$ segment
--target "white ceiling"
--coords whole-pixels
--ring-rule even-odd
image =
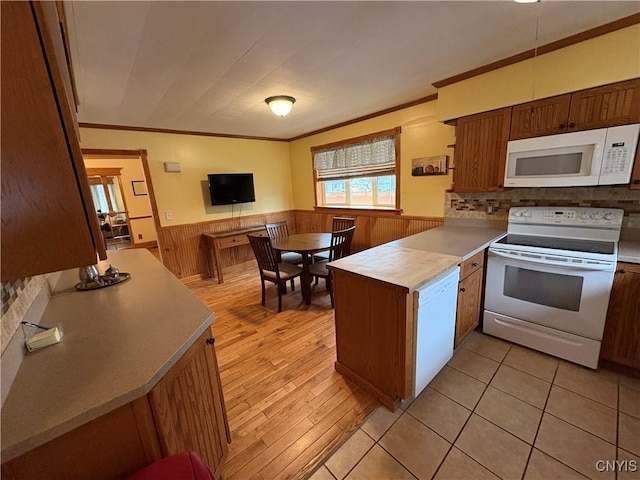
[[[509,1],[322,2],[310,1],[253,2],[245,1],[68,2],[66,6],[73,62],[80,101],[78,116],[79,122],[159,128],[278,138],[290,138],[436,93],[431,83],[588,29],[640,12],[639,1],[563,1],[547,0],[534,4],[519,4]],[[265,97],[279,94],[291,95],[298,99],[291,113],[282,119],[273,115],[264,102]]]

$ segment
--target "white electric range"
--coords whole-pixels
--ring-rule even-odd
[[[592,368],[597,367],[600,348],[616,264],[618,243],[624,210],[575,207],[520,207],[510,209],[507,235],[490,245],[488,254],[483,332]]]

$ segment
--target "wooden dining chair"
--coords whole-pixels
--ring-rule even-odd
[[[278,261],[276,253],[272,248],[270,236],[259,236],[247,235],[257,261],[261,279],[262,295],[262,300],[261,305],[265,307],[265,280],[273,283],[277,286],[278,296],[278,312],[282,312],[282,295],[286,290],[286,282],[290,281],[292,291],[295,291],[294,279],[302,274],[303,270],[298,266]]]
[[[355,218],[347,217],[333,217],[332,222],[332,232],[340,231],[355,226]],[[325,252],[319,252],[314,255],[314,262],[320,260],[329,260],[329,251]]]
[[[271,240],[278,240],[287,238],[289,235],[287,221],[280,221],[282,222],[268,223],[265,226],[268,235]],[[301,254],[293,252],[286,252],[282,253],[278,252],[281,263],[282,262],[293,264],[301,264],[303,260]]]
[[[317,278],[324,278],[326,283],[326,288],[330,293],[331,305],[334,306],[332,279],[332,274],[327,265],[329,262],[343,258],[349,255],[352,240],[355,229],[355,225],[342,230],[332,232],[331,245],[329,252],[329,259],[317,261],[309,266],[309,271],[311,275]]]

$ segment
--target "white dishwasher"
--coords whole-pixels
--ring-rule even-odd
[[[417,291],[418,297],[417,327],[416,342],[416,378],[414,390],[415,399],[428,384],[452,357],[454,341],[459,273],[460,268],[456,266],[427,283]]]

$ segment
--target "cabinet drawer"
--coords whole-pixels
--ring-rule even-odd
[[[484,249],[470,258],[462,262],[460,266],[460,280],[464,279],[472,273],[483,268],[484,260]]]
[[[239,245],[249,244],[248,237],[247,239],[247,234],[241,234],[219,239],[219,248],[228,248],[233,247]]]

